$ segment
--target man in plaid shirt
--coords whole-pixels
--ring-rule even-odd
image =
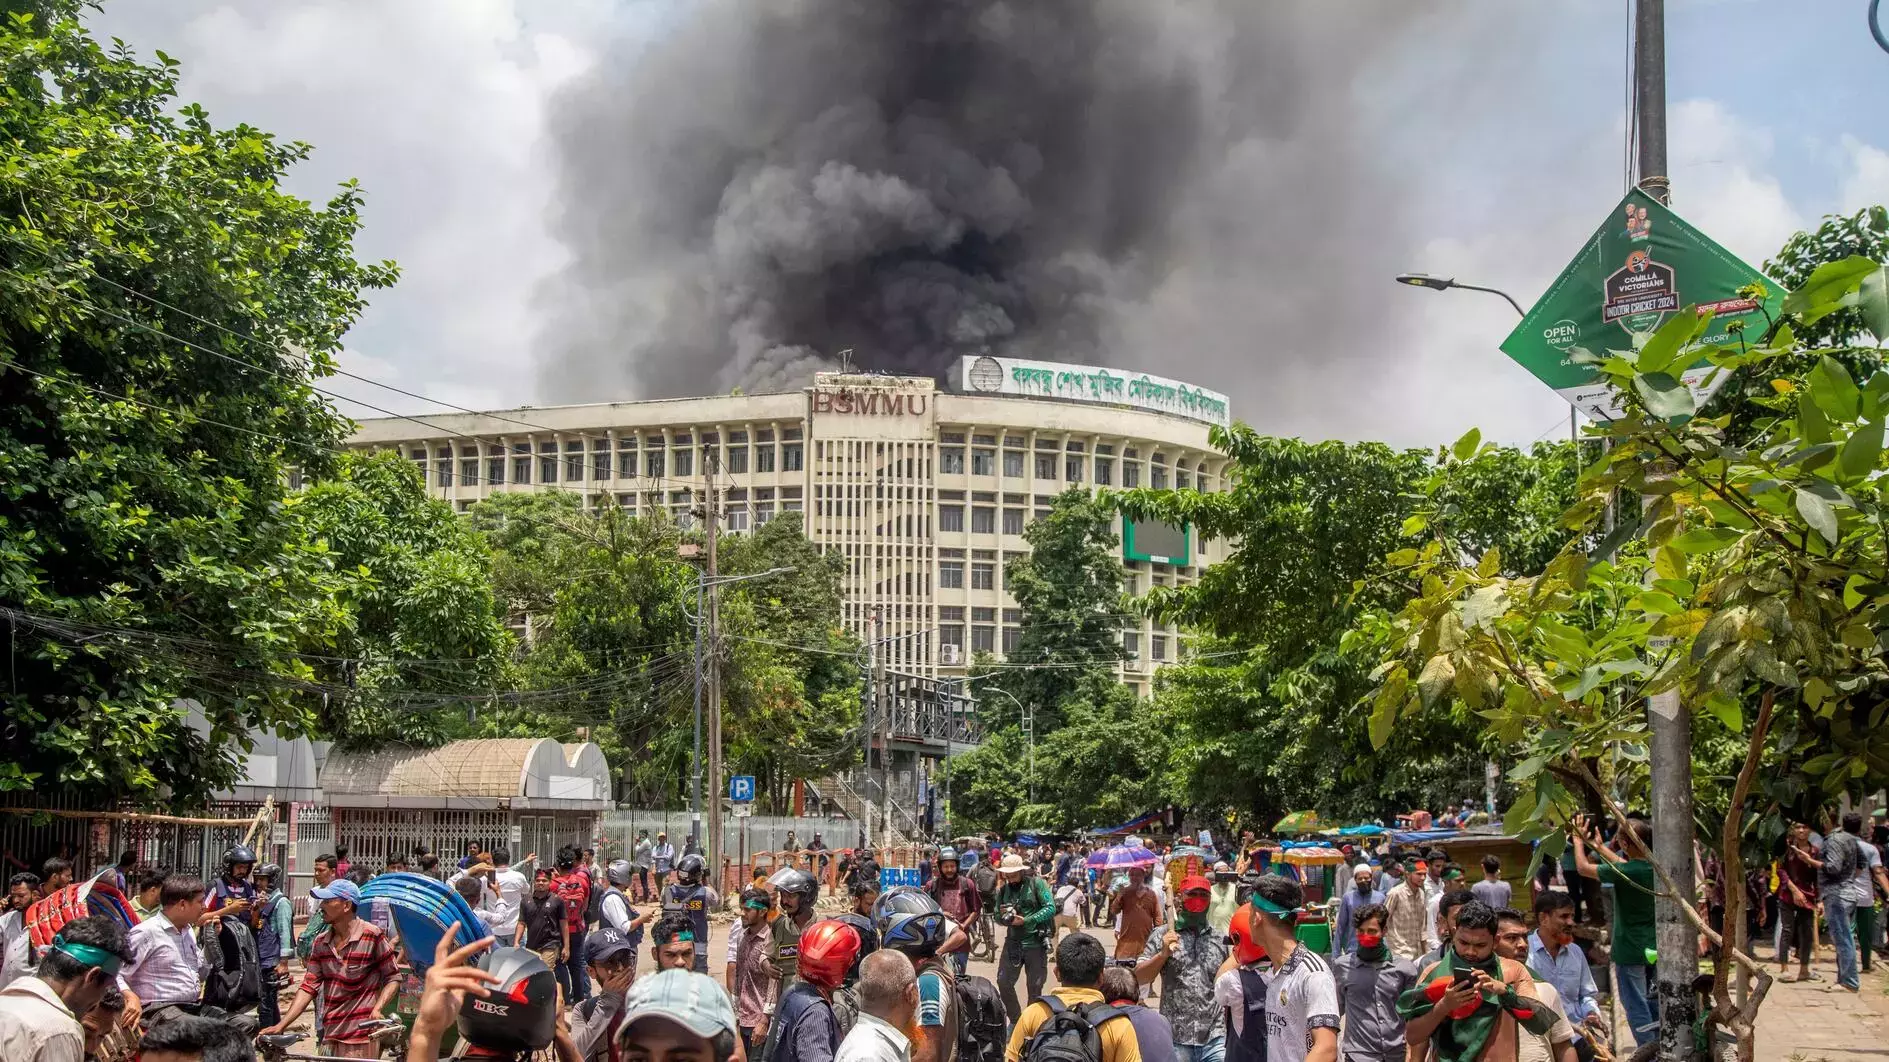
[[[323,1054],[347,1058],[377,1059],[380,1045],[367,1029],[392,1004],[401,984],[393,944],[381,928],[355,915],[362,896],[356,884],[339,877],[326,886],[311,890],[310,896],[318,900],[329,927],[316,937],[303,982],[283,1019],[263,1033],[280,1033],[306,1010],[319,988],[322,998]]]

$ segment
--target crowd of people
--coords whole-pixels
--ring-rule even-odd
[[[1441,850],[1369,840],[1346,846],[1328,902],[1310,905],[1298,869],[1264,863],[1252,836],[1185,868],[1163,867],[1173,851],[1155,845],[1152,860],[1109,871],[1079,844],[942,846],[922,854],[919,885],[885,888],[877,861],[865,850],[833,853],[841,873],[823,911],[817,858],[765,872],[738,893],[721,966],[710,976],[710,914],[724,907],[699,854],[660,855],[666,836],[601,867],[591,851],[565,847],[546,867],[477,845],[447,869],[423,852],[412,863],[456,889],[490,936],[462,949],[447,934],[428,968],[402,952],[387,903],[362,890],[374,875],[337,852],[317,858],[304,907],[282,893],[281,870],[237,845],[211,882],[127,859],[107,872],[141,920],[131,929],[102,916],[72,918],[45,949],[22,948],[24,909],[72,882],[71,862],[58,858],[8,881],[8,914],[0,924],[0,1059],[39,1062],[124,1059],[133,1049],[144,1062],[244,1062],[312,1014],[314,1044],[329,1057],[378,1058],[401,1012],[411,1021],[406,1058],[426,1062],[449,1050],[467,1013],[539,1000],[547,1009],[545,1055],[566,1062],[634,1062],[659,1056],[695,1062],[1143,1062],[1580,1060],[1610,1057],[1608,983],[1624,1017],[1623,1040],[1643,1046],[1658,1035],[1649,826],[1635,818],[1608,837],[1577,820],[1562,859],[1544,859],[1520,896],[1494,855],[1463,868]],[[1857,990],[1857,972],[1884,943],[1872,909],[1889,888],[1879,849],[1889,826],[1880,810],[1873,825],[1852,813],[1826,834],[1795,824],[1777,861],[1748,877],[1750,934],[1775,933],[1780,969],[1795,957],[1798,978],[1810,980],[1820,911],[1837,958],[1833,991]],[[1714,860],[1701,858],[1702,907],[1722,920],[1724,886]],[[995,981],[970,973],[968,959],[979,934],[991,934]],[[1301,920],[1329,917],[1329,947],[1306,943]],[[1595,981],[1595,950],[1604,940],[1611,980]],[[1605,935],[1593,931],[1598,911],[1611,910]],[[522,958],[478,960],[488,947]],[[394,856],[380,872],[406,870],[407,859]]]

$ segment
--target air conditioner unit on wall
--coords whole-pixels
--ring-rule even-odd
[[[947,643],[941,645],[941,662],[945,665],[960,665],[962,650],[960,645]]]

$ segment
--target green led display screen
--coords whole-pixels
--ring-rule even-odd
[[[1191,564],[1190,537],[1189,528],[1153,520],[1134,520],[1123,517],[1123,557],[1129,561],[1149,561],[1180,566]]]

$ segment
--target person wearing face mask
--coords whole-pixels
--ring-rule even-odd
[[[1180,900],[1173,923],[1163,934],[1149,939],[1134,969],[1135,979],[1145,985],[1160,979],[1160,1012],[1172,1029],[1175,1062],[1216,1062],[1224,1056],[1224,1034],[1214,993],[1216,979],[1231,950],[1223,932],[1214,929],[1209,916],[1213,883],[1196,874],[1181,880]]]
[[[1384,904],[1387,895],[1373,886],[1374,875],[1369,865],[1360,865],[1353,870],[1353,887],[1342,895],[1337,916],[1334,937],[1334,954],[1340,956],[1353,952],[1357,946],[1357,912],[1367,906]]]
[[[1442,959],[1422,969],[1415,985],[1400,996],[1398,1010],[1406,1020],[1406,1038],[1413,1051],[1430,1050],[1439,1062],[1484,1062],[1517,1058],[1521,1031],[1538,1036],[1550,1032],[1555,1015],[1535,998],[1534,980],[1523,963],[1501,958],[1494,952],[1498,923],[1495,911],[1479,901],[1471,901],[1457,911],[1454,936]]]
[[[1397,1009],[1400,996],[1416,984],[1417,968],[1412,961],[1394,956],[1383,940],[1387,910],[1381,901],[1358,906],[1353,913],[1354,945],[1335,959],[1333,966],[1344,1033],[1339,1047],[1342,1062],[1401,1062],[1405,1057],[1405,1021]]]

